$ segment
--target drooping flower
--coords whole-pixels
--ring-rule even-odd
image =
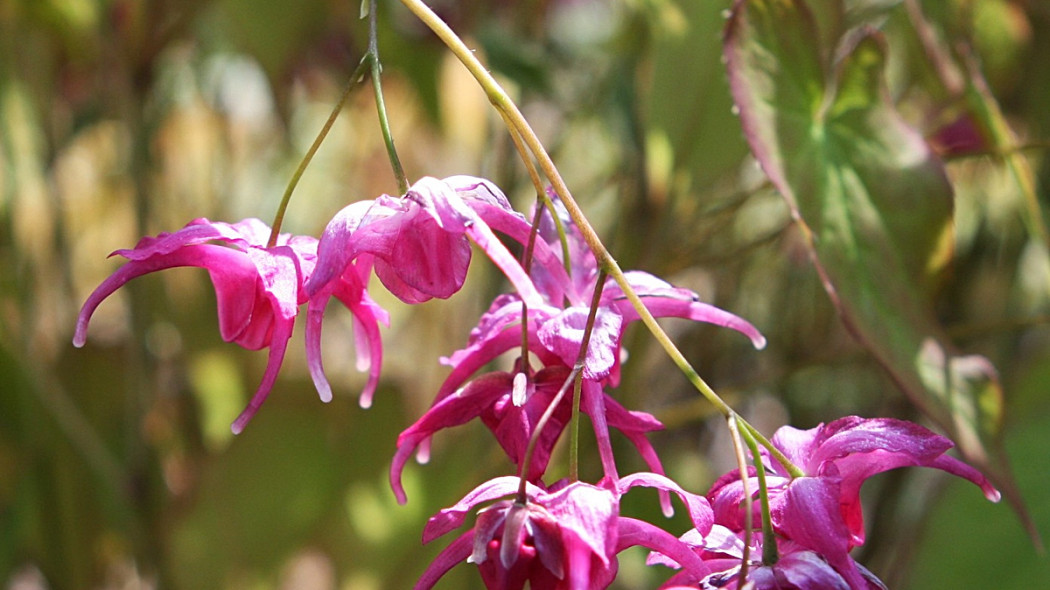
[[[342,210],[329,222],[319,242],[316,269],[304,286],[309,298],[307,333],[308,350],[312,351],[311,375],[318,390],[330,396],[330,386],[325,376],[319,350],[323,317],[330,297],[357,299],[372,307],[371,299],[361,298],[373,267],[378,278],[395,296],[408,303],[421,303],[433,298],[448,298],[462,287],[471,257],[471,238],[506,275],[522,297],[539,306],[543,300],[518,262],[494,234],[490,225],[519,236],[527,235],[528,222],[512,209],[504,194],[488,180],[464,176],[455,176],[442,180],[426,177],[415,183],[402,199],[384,195],[372,200],[355,202]],[[381,349],[375,346],[371,351],[374,383]],[[363,332],[375,343],[373,324],[363,324]],[[372,386],[361,397],[362,406],[370,405]]]
[[[517,498],[498,501],[480,510],[474,527],[459,537],[435,559],[416,585],[417,590],[430,588],[452,567],[465,561],[476,564],[487,587],[514,590],[522,589],[527,582],[532,590],[598,590],[607,587],[615,577],[617,568],[616,554],[627,547],[641,545],[669,556],[693,575],[700,576],[710,572],[695,553],[673,536],[652,524],[619,515],[619,498],[631,487],[642,485],[677,494],[685,503],[697,530],[709,530],[712,521],[710,508],[704,498],[684,491],[677,484],[658,474],[640,473],[624,477],[617,486],[593,485],[581,482],[562,482],[548,490],[526,483],[526,502]],[[515,477],[501,477],[482,484],[456,504],[431,518],[424,530],[423,539],[426,543],[461,526],[474,506],[516,494],[521,480]]]
[[[526,449],[540,418],[562,387],[569,386],[570,371],[568,367],[555,366],[539,371],[528,379],[521,400],[515,401],[514,378],[523,373],[495,372],[480,376],[452,395],[445,397],[399,436],[397,450],[391,466],[391,485],[399,501],[403,503],[407,500],[401,482],[401,473],[413,451],[439,430],[463,424],[479,417],[491,431],[512,462],[519,470],[526,457]],[[627,410],[601,390],[599,384],[584,381],[580,409],[592,418],[603,464],[610,475],[615,475],[608,427],[617,428],[629,438],[652,469],[662,473],[662,466],[645,434],[664,427],[648,413]],[[554,446],[571,418],[572,395],[564,395],[540,436],[525,475],[528,481],[537,482],[545,471]]]
[[[540,297],[518,262],[493,233],[489,223],[502,227],[510,225],[529,226],[524,218],[513,210],[503,193],[487,180],[464,176],[456,176],[441,180],[425,176],[414,184],[402,199],[383,194],[376,199],[356,202],[343,209],[329,222],[320,239],[317,268],[305,287],[312,299],[347,270],[348,265],[359,259],[369,260],[381,282],[397,297],[408,303],[420,303],[433,298],[448,298],[462,287],[471,257],[470,237],[490,257],[527,301],[539,304]]]
[[[804,477],[792,478],[783,467],[763,453],[762,460],[767,470],[767,481],[773,529],[780,536],[816,553],[825,560],[856,590],[867,588],[865,578],[848,554],[851,549],[862,544],[865,538],[860,491],[862,484],[871,476],[892,469],[909,466],[933,467],[966,479],[979,486],[990,501],[999,501],[999,493],[980,472],[945,453],[954,445],[950,440],[913,423],[889,418],[865,419],[851,415],[805,431],[786,426],[778,430],[770,442],[805,473]],[[718,480],[708,494],[718,523],[736,531],[743,529],[743,488],[739,471],[732,471]],[[751,478],[749,489],[758,491],[757,479]],[[752,504],[757,512],[759,505],[757,501]]]
[[[301,286],[314,268],[317,241],[313,237],[280,235],[274,247],[266,247],[271,229],[259,219],[247,219],[234,224],[210,221],[202,218],[194,220],[178,231],[144,238],[132,249],[117,250],[113,255],[120,255],[128,260],[100,285],[86,300],[79,315],[73,342],[78,347],[85,345],[90,318],[101,302],[130,280],[155,271],[176,267],[199,267],[207,270],[216,292],[220,333],[225,341],[235,343],[249,350],[270,348],[267,368],[262,381],[247,407],[231,426],[235,433],[240,432],[266,399],[281,366],[300,303],[306,300]]]

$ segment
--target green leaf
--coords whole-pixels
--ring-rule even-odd
[[[817,23],[805,4],[798,0],[737,0],[726,32],[725,47],[731,89],[750,148],[767,175],[787,200],[806,236],[814,263],[844,324],[890,375],[912,402],[954,439],[966,459],[986,472],[1012,501],[1024,520],[1022,503],[1001,446],[1002,393],[993,365],[983,357],[958,355],[932,313],[926,292],[951,251],[952,189],[940,163],[919,134],[902,120],[888,97],[883,80],[886,57],[881,35],[869,29],[855,29],[842,36],[833,52],[821,47]]]

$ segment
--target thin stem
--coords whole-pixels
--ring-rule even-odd
[[[693,386],[726,417],[734,412],[699,375],[658,324],[635,291],[616,261],[608,251],[574,199],[551,158],[521,112],[494,78],[454,31],[421,0],[402,0],[403,4],[432,30],[469,71],[485,92],[491,103],[502,115],[509,128],[520,135],[525,144],[537,159],[552,188],[561,200],[585,242],[594,254],[600,268],[613,277],[639,315],[642,321]],[[794,476],[802,476],[802,471],[790,461],[763,436],[742,418],[738,418],[741,425],[781,463]]]
[[[406,194],[409,186],[407,179],[395,147],[393,137],[391,132],[382,91],[381,78],[382,69],[378,49],[377,0],[369,0],[369,34],[368,55],[371,62],[371,75],[376,106],[381,130],[393,173],[397,181],[400,196]]]
[[[750,559],[750,548],[753,523],[752,502],[746,456],[744,452],[736,414],[732,414],[726,418],[734,449],[743,490],[744,514],[744,525],[743,530],[744,534],[740,573],[739,572],[738,584],[742,584],[747,578]]]
[[[270,249],[276,245],[285,214],[293,192],[299,181],[345,105],[352,90],[363,80],[366,69],[370,70],[380,126],[393,172],[398,184],[400,194],[407,192],[408,183],[394,145],[383,97],[380,78],[382,67],[379,59],[377,37],[377,0],[369,0],[369,42],[367,52],[353,72],[338,101],[321,129],[290,179],[277,210],[267,245]]]
[[[569,426],[570,434],[569,461],[569,480],[573,482],[578,481],[579,453],[579,445],[580,409],[582,397],[582,376],[588,347],[596,317],[606,277],[604,270],[599,270],[597,281],[592,298],[579,353],[574,367],[579,370],[574,385],[574,391],[571,417]]]
[[[367,54],[355,69],[346,85],[340,98],[332,110],[324,125],[303,157],[288,183],[275,216],[267,246],[271,248],[275,246],[291,196],[300,179],[343,108],[351,92],[364,75],[365,69],[370,67],[370,62]]]
[[[759,486],[759,495],[761,507],[763,538],[763,553],[762,564],[769,566],[774,565],[779,559],[778,550],[776,544],[776,537],[772,523],[768,489],[766,479],[765,469],[755,440],[751,434],[745,431],[744,438],[752,454]]]
[[[527,502],[526,485],[527,480],[525,475],[530,464],[540,435],[556,409],[563,399],[569,387],[576,379],[577,374],[583,369],[578,366],[572,369],[567,378],[536,424],[536,426],[527,446],[526,451],[519,470],[520,483],[516,501],[523,504]]]
[[[501,112],[501,116],[504,120],[512,140],[526,169],[529,177],[537,192],[537,199],[550,213],[558,235],[563,258],[563,266],[571,277],[571,258],[568,243],[568,237],[563,223],[552,201],[547,193],[528,149],[524,144],[521,137],[505,114]],[[538,232],[539,216],[533,222],[533,233]]]

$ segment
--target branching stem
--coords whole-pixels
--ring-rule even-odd
[[[303,157],[288,183],[276,212],[267,246],[272,249],[276,244],[293,191],[345,105],[352,91],[364,78],[366,70],[370,71],[381,130],[393,172],[398,184],[399,194],[406,194],[408,187],[407,180],[396,151],[390,129],[381,87],[380,75],[382,68],[379,60],[378,45],[376,0],[369,0],[369,42],[367,51],[350,77],[340,97],[322,128]]]

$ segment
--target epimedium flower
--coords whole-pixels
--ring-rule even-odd
[[[454,176],[441,180],[426,176],[413,184],[402,199],[383,194],[376,199],[356,202],[343,209],[329,222],[320,239],[317,267],[305,286],[312,299],[346,271],[353,261],[364,258],[373,264],[377,277],[393,294],[407,303],[421,303],[433,298],[448,298],[462,287],[471,257],[471,238],[505,274],[526,301],[539,304],[540,296],[519,263],[494,234],[490,226],[528,228],[525,218],[514,211],[501,191],[488,180],[465,176]]]
[[[888,470],[908,466],[933,467],[966,479],[979,486],[990,501],[999,501],[1000,494],[979,471],[945,453],[954,446],[950,440],[914,423],[888,418],[866,419],[851,415],[805,431],[786,426],[777,431],[771,441],[805,476],[792,478],[783,467],[763,453],[762,460],[767,470],[767,482],[773,529],[778,535],[820,555],[855,589],[867,588],[865,577],[848,554],[851,549],[862,544],[865,538],[860,489],[869,477]],[[732,471],[718,480],[708,494],[717,522],[733,530],[742,530],[743,487],[739,471]],[[752,476],[749,489],[758,491],[757,481]]]
[[[619,515],[619,498],[630,488],[641,485],[677,494],[685,503],[696,530],[709,530],[712,525],[711,509],[704,498],[687,492],[672,481],[658,474],[640,473],[627,476],[614,485],[605,480],[599,485],[562,481],[548,489],[526,482],[526,498],[502,499],[519,493],[520,480],[516,477],[500,477],[478,486],[454,506],[443,510],[429,520],[423,532],[424,544],[461,526],[470,512],[479,504],[497,500],[479,511],[474,527],[458,537],[432,563],[415,586],[416,590],[431,588],[449,569],[464,561],[476,564],[487,587],[508,590],[519,590],[527,584],[534,590],[598,590],[607,587],[615,577],[617,570],[616,554],[629,547],[639,545],[661,552],[693,575],[701,576],[711,572],[691,549],[672,535],[653,524]]]
[[[299,305],[307,300],[303,286],[316,264],[317,239],[309,236],[279,235],[274,246],[267,246],[271,231],[263,221],[250,218],[231,224],[199,218],[177,231],[144,238],[132,249],[118,250],[112,253],[128,260],[90,294],[80,311],[73,342],[78,347],[85,345],[90,318],[99,304],[130,280],[160,270],[176,267],[199,267],[207,270],[216,294],[220,335],[225,341],[235,343],[249,350],[269,349],[268,364],[261,382],[246,408],[231,425],[235,433],[241,432],[268,396],[281,366],[293,328]],[[357,318],[367,325],[386,320],[385,313],[373,305],[362,290],[344,298]]]
[[[401,481],[401,473],[413,451],[440,430],[460,425],[478,417],[488,427],[515,466],[520,470],[526,458],[526,450],[541,416],[554,401],[559,391],[571,377],[570,368],[562,366],[553,366],[541,370],[528,378],[523,388],[516,390],[514,380],[524,374],[497,371],[479,376],[453,394],[443,398],[399,436],[390,474],[391,485],[399,502],[403,503],[407,500]],[[598,383],[584,381],[582,387],[581,410],[590,416],[598,442],[598,448],[607,476],[616,477],[609,434],[610,425],[625,434],[654,471],[662,472],[662,467],[654,449],[646,438],[646,433],[663,428],[662,424],[647,413],[628,410],[606,394]],[[572,395],[565,395],[555,409],[542,432],[524,475],[528,481],[538,481],[546,470],[553,449],[571,416]],[[666,512],[671,506],[664,500]]]
[[[523,305],[519,295],[507,294],[497,297],[470,335],[467,347],[441,360],[453,368],[438,392],[430,410],[398,438],[398,450],[391,468],[391,484],[400,501],[405,501],[400,482],[400,473],[411,452],[418,447],[425,448],[432,434],[480,416],[518,467],[534,426],[575,363],[582,341],[589,309],[578,305],[564,310],[553,305]],[[638,319],[638,314],[624,298],[619,287],[612,283],[603,291],[584,361],[581,408],[591,418],[606,476],[617,477],[609,433],[609,425],[624,433],[655,472],[663,473],[659,459],[645,435],[664,426],[645,412],[628,411],[605,392],[605,387],[616,385],[621,354],[621,343],[625,322]],[[628,276],[655,315],[670,315],[732,327],[749,336],[758,347],[764,344],[764,338],[752,325],[734,315],[698,301],[695,293],[674,287],[646,273],[632,272]],[[570,416],[571,400],[565,398],[542,434],[526,478],[533,481],[542,476],[552,449]],[[513,373],[487,374],[469,381],[476,372],[503,354],[523,346],[523,340],[529,354],[539,361],[542,369],[534,375],[522,359]],[[514,390],[515,379],[525,382],[532,389]],[[664,510],[671,510],[666,496]],[[596,284],[592,276],[590,289]]]
[[[472,331],[466,347],[441,360],[452,368],[428,412],[398,438],[398,449],[391,468],[391,484],[400,502],[406,501],[399,477],[409,455],[419,446],[425,454],[430,437],[439,430],[460,425],[480,416],[518,468],[534,427],[573,367],[582,345],[590,303],[598,279],[597,264],[572,224],[565,220],[567,239],[574,256],[571,277],[555,252],[555,238],[541,225],[539,244],[551,240],[544,255],[534,260],[532,278],[546,296],[542,304],[524,301],[519,293],[499,295]],[[606,477],[617,477],[608,426],[617,428],[629,438],[654,472],[663,473],[662,465],[645,434],[663,426],[648,413],[625,410],[604,389],[618,383],[622,336],[627,323],[640,319],[619,285],[609,279],[602,292],[583,364],[581,410],[591,417]],[[634,271],[625,276],[650,311],[658,317],[678,317],[730,327],[748,336],[756,347],[763,347],[766,341],[754,326],[733,314],[699,301],[697,293],[671,285],[647,273]],[[532,482],[543,476],[549,456],[571,414],[571,399],[564,398],[544,430],[525,477]],[[513,373],[497,372],[470,379],[476,372],[505,353],[521,348],[542,367],[534,374],[527,359],[521,357]],[[669,498],[663,495],[664,510],[670,511]]]
[[[462,287],[472,254],[470,240],[474,241],[505,274],[523,299],[534,305],[543,304],[542,298],[519,263],[493,232],[494,227],[520,239],[528,234],[529,223],[512,208],[503,193],[489,181],[469,176],[453,176],[443,180],[425,177],[414,183],[402,199],[383,194],[376,199],[355,202],[341,210],[328,224],[319,241],[316,268],[305,284],[308,301],[307,344],[311,354],[310,372],[318,391],[330,396],[330,386],[325,376],[320,354],[320,337],[325,309],[331,297],[357,299],[372,307],[371,300],[363,297],[370,270],[374,269],[376,276],[390,292],[406,303],[421,303],[433,298],[448,298]],[[373,346],[371,353],[374,380],[382,350]],[[376,342],[374,324],[362,324],[369,342]],[[371,404],[371,386],[361,398],[362,406]]]

